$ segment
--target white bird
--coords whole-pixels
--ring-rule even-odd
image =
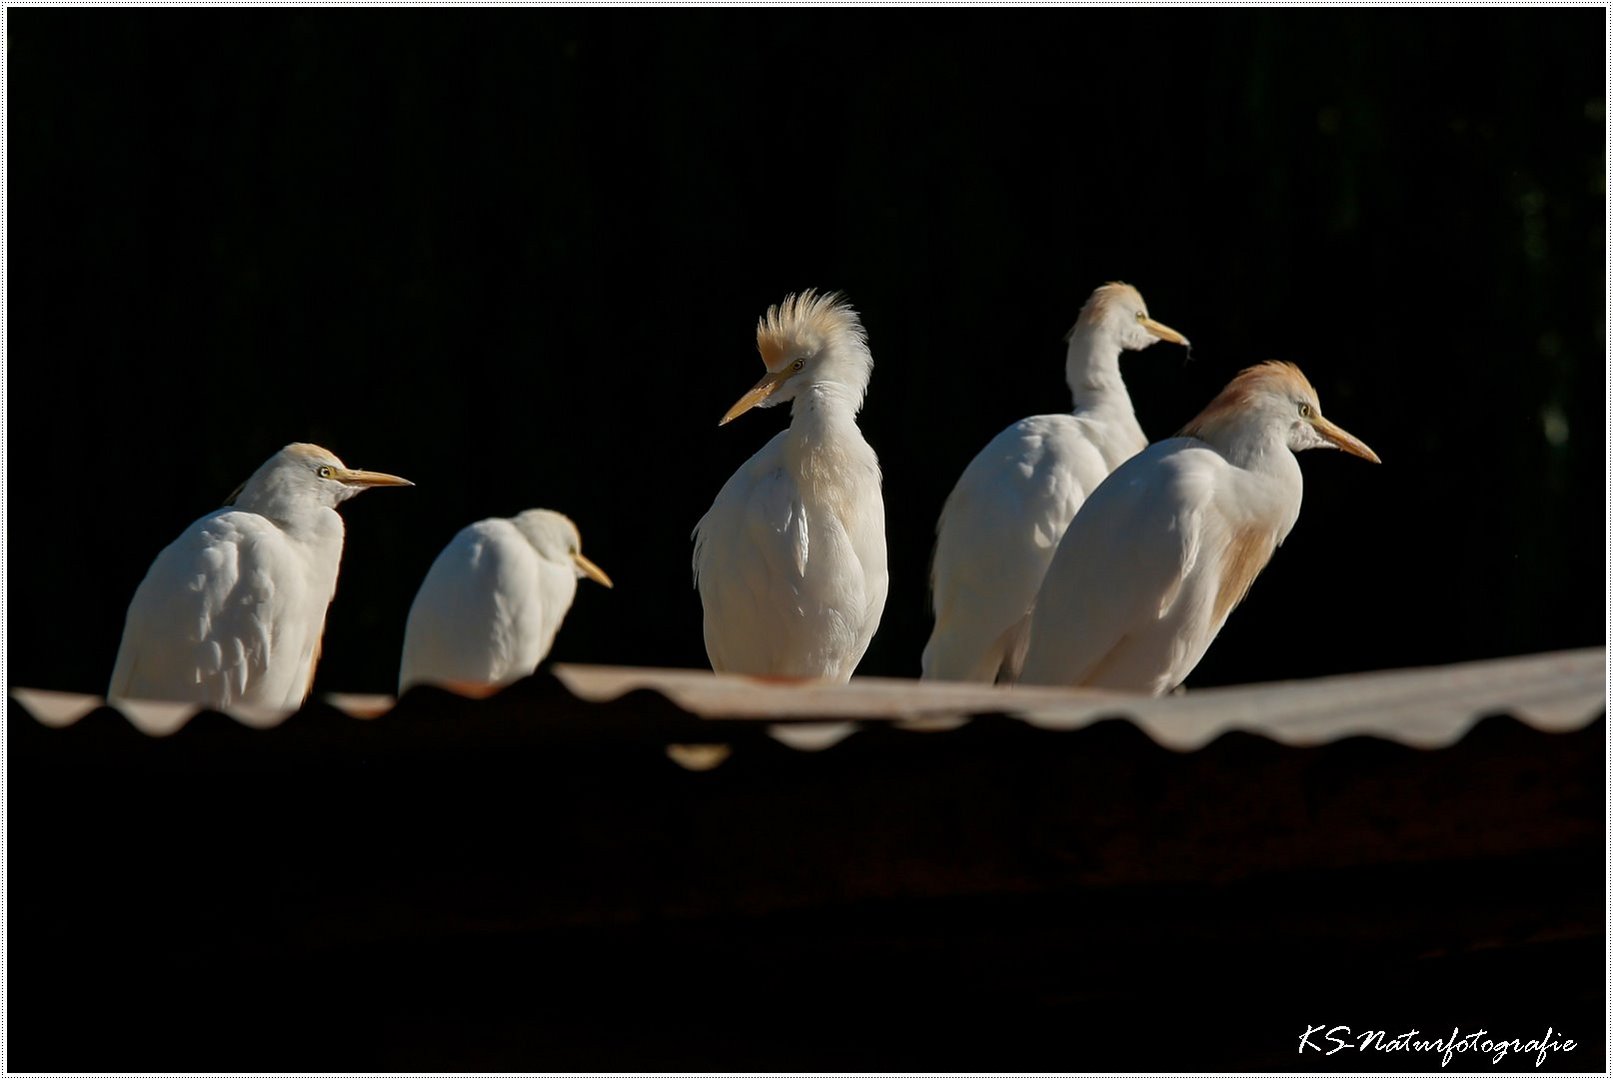
[[[985,682],[1012,681],[1022,661],[1032,607],[1043,576],[1065,529],[1083,502],[1111,471],[1148,445],[1119,371],[1120,351],[1144,349],[1160,340],[1187,345],[1184,335],[1150,318],[1138,290],[1117,281],[1092,292],[1067,336],[1066,377],[1074,399],[1074,413],[1030,416],[1001,431],[967,466],[943,507],[930,575],[935,624],[921,660],[924,678]]]
[[[1188,676],[1298,518],[1302,497],[1302,475],[1294,451],[1334,447],[1376,463],[1380,460],[1367,445],[1323,417],[1315,391],[1297,367],[1273,360],[1241,371],[1178,436],[1152,445],[1116,470],[1087,500],[1064,535],[1037,598],[1020,682],[1112,688],[1159,695],[1177,686]]]
[[[399,679],[399,693],[418,683],[429,683],[477,693],[503,686],[533,673],[550,649],[582,576],[611,588],[611,579],[581,552],[580,534],[570,518],[549,509],[530,509],[510,518],[489,518],[461,529],[433,562],[414,599],[407,621]]]
[[[722,417],[724,425],[753,407],[792,401],[792,422],[732,475],[695,529],[694,570],[704,610],[704,640],[714,671],[847,682],[880,623],[888,588],[885,524],[878,459],[854,422],[868,385],[873,362],[858,314],[837,294],[819,295],[810,290],[769,309],[757,326],[758,347],[768,374]]]
[[[307,698],[318,658],[327,610],[336,588],[345,530],[336,505],[372,486],[413,486],[398,476],[350,469],[329,451],[311,444],[291,444],[272,456],[239,488],[225,507],[198,520],[157,556],[131,601],[108,693],[110,699],[145,699],[295,709]]]

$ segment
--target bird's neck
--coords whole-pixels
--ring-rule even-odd
[[[1066,361],[1066,376],[1077,412],[1117,412],[1132,415],[1133,407],[1121,375],[1119,363],[1121,346],[1114,336],[1097,327],[1078,326],[1070,336]]]
[[[861,403],[862,394],[853,387],[837,381],[826,380],[808,385],[792,401],[792,433],[798,429],[804,435],[810,436],[815,432],[848,426],[855,427],[855,418]]]
[[[1295,454],[1282,439],[1247,437],[1217,448],[1230,463],[1241,468],[1246,479],[1240,504],[1246,517],[1274,529],[1276,544],[1281,545],[1297,520],[1303,496],[1303,474]]]
[[[1190,424],[1191,430],[1184,429],[1172,442],[1185,439],[1198,446],[1208,448],[1234,468],[1225,481],[1224,498],[1220,502],[1221,510],[1236,527],[1250,526],[1270,530],[1280,546],[1297,520],[1303,497],[1303,474],[1296,456],[1281,437],[1248,424]]]
[[[289,535],[306,540],[327,538],[333,533],[339,541],[344,529],[341,517],[334,509],[308,497],[306,493],[290,486],[270,483],[247,486],[233,504],[232,508],[256,514],[274,523]]]
[[[1302,475],[1296,456],[1279,433],[1251,425],[1228,424],[1218,429],[1196,432],[1195,436],[1208,442],[1231,464],[1249,473],[1275,480],[1284,486],[1298,486]]]
[[[792,420],[786,436],[785,457],[790,469],[803,484],[825,490],[847,483],[864,457],[872,454],[856,423],[857,400],[853,390],[840,384],[812,385],[796,397],[792,405]]]

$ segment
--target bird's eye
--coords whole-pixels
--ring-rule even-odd
[[[1313,411],[1312,407],[1309,403],[1301,402],[1298,407],[1299,415],[1303,418],[1311,418]]]
[[[333,469],[329,466],[320,466],[316,474],[323,479],[330,479],[334,474]]]
[[[1146,320],[1148,317],[1146,311],[1137,311],[1137,319],[1140,321]]]
[[[792,365],[792,369],[795,371],[801,371],[805,363],[805,358],[797,358]]]

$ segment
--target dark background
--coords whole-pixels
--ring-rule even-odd
[[[8,657],[11,684],[102,691],[129,599],[156,552],[286,442],[311,439],[358,466],[405,474],[418,488],[370,493],[348,505],[349,539],[317,688],[389,691],[413,591],[438,550],[465,523],[541,504],[570,513],[616,590],[583,584],[553,658],[618,664],[705,665],[688,535],[726,477],[788,419],[783,410],[754,413],[719,431],[715,420],[761,373],[752,327],[765,306],[802,287],[842,288],[864,315],[877,365],[861,425],[885,466],[892,590],[863,674],[914,675],[929,626],[924,585],[935,517],[960,470],[991,435],[1022,415],[1068,409],[1060,338],[1093,286],[1117,277],[1140,287],[1154,315],[1194,339],[1192,359],[1162,344],[1124,363],[1144,429],[1161,438],[1193,415],[1240,366],[1274,356],[1301,364],[1331,417],[1381,453],[1381,468],[1338,454],[1305,455],[1308,496],[1299,525],[1192,679],[1195,685],[1416,665],[1602,642],[1605,462],[1603,12],[1596,9],[1507,11],[317,12],[9,10]]]

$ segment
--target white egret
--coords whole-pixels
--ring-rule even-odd
[[[695,529],[694,569],[704,611],[704,639],[714,671],[847,681],[866,650],[882,616],[888,588],[886,542],[879,462],[854,421],[868,385],[873,362],[858,314],[837,294],[820,295],[810,290],[772,307],[758,323],[756,341],[768,374],[722,417],[724,425],[753,407],[792,401],[792,422],[732,475]]]
[[[489,518],[461,529],[433,562],[414,599],[407,621],[399,679],[400,693],[415,684],[428,683],[474,692],[491,690],[532,674],[549,651],[583,576],[611,588],[609,576],[581,553],[580,533],[570,518],[549,509],[530,509],[510,518]]]
[[[336,505],[372,486],[413,486],[398,476],[350,469],[329,451],[311,444],[291,444],[272,456],[237,491],[227,506],[196,521],[157,556],[131,601],[108,693],[111,699],[146,699],[296,709],[306,699],[318,658],[327,610],[336,588],[345,530]]]
[[[1180,684],[1197,664],[1229,616],[1298,519],[1302,496],[1302,473],[1293,451],[1334,447],[1376,463],[1380,459],[1367,445],[1323,417],[1315,391],[1297,367],[1273,360],[1242,371],[1177,437],[1158,442],[1119,467],[1087,500],[1068,528],[1047,572],[1034,609],[1021,682],[1101,687],[1161,694]]]
[[[921,660],[924,678],[992,682],[1000,676],[1011,682],[1022,660],[1032,606],[1043,576],[1064,531],[1082,503],[1112,470],[1148,445],[1119,371],[1120,351],[1144,349],[1160,340],[1187,345],[1184,335],[1150,318],[1137,289],[1119,282],[1103,285],[1089,296],[1067,338],[1066,376],[1074,401],[1073,413],[1030,416],[1003,430],[968,464],[943,507],[930,575],[935,624]]]

